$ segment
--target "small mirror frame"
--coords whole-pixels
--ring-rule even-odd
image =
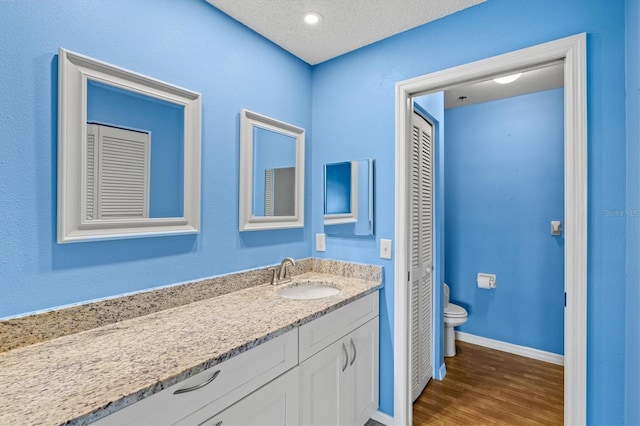
[[[200,231],[200,180],[201,146],[201,95],[195,92],[60,48],[59,53],[58,122],[58,198],[57,242],[62,243],[196,233]],[[86,150],[87,118],[87,83],[88,79],[181,105],[184,109],[184,181],[183,217],[94,220],[84,221],[82,195],[87,182],[83,168],[83,160]]]
[[[242,108],[240,115],[240,136],[239,219],[239,231],[246,231],[295,228],[304,227],[304,178],[305,148],[305,129],[295,126]],[[253,193],[253,147],[254,143],[253,136],[253,130],[255,126],[296,138],[295,200],[293,216],[254,216],[252,207]]]

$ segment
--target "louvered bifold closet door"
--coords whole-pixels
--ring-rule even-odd
[[[149,189],[150,137],[148,133],[95,124],[89,124],[88,128],[86,202],[87,220],[100,219],[144,218],[149,217]]]
[[[421,117],[414,113],[412,120],[411,145],[411,169],[410,173],[411,191],[411,251],[410,255],[411,263],[411,366],[412,396],[414,400],[418,397],[432,376],[432,276],[433,207],[432,126]]]
[[[274,216],[274,169],[266,169],[265,172],[265,216]]]

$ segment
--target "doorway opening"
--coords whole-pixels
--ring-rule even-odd
[[[565,198],[564,221],[565,244],[564,275],[566,305],[564,315],[564,359],[565,363],[564,398],[564,420],[566,424],[582,424],[586,422],[586,254],[587,228],[586,99],[586,34],[581,34],[400,82],[396,84],[396,157],[395,226],[396,252],[394,276],[395,280],[394,357],[394,420],[396,424],[410,424],[412,420],[410,341],[410,295],[408,278],[410,269],[409,257],[411,240],[410,217],[410,178],[405,165],[410,162],[409,142],[412,98],[523,70],[538,68],[557,61],[564,63],[564,190]]]

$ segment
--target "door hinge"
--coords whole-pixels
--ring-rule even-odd
[[[567,294],[565,291],[564,296],[564,305],[566,308],[567,304]]]
[[[408,281],[410,281],[410,271],[408,271]]]

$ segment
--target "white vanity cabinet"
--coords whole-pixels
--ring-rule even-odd
[[[298,333],[295,329],[229,359],[168,388],[99,420],[95,425],[153,425],[200,424],[220,412],[294,367],[298,364]]]
[[[376,292],[300,328],[300,405],[301,423],[305,425],[364,425],[378,406],[378,352],[379,334],[378,311],[378,293]],[[326,343],[337,336],[337,340],[315,353],[309,352],[309,347],[317,347],[321,341]]]
[[[364,425],[378,406],[378,291],[366,296],[227,360],[153,395],[99,420],[97,425],[203,425],[216,426],[239,425]]]

